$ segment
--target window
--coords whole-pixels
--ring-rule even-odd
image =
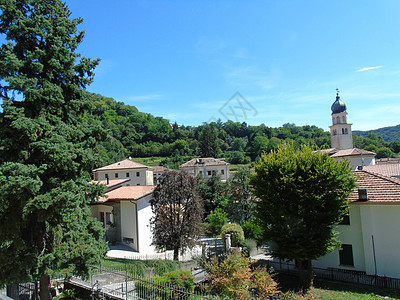
[[[350,219],[349,214],[348,214],[344,216],[342,220],[339,224],[340,225],[350,225]]]
[[[118,173],[115,173],[115,178],[118,178]]]
[[[352,249],[352,245],[348,244],[342,244],[341,248],[339,251],[339,255],[340,265],[347,266],[354,266],[353,255]]]
[[[344,130],[344,134],[348,134],[348,129],[346,127]]]
[[[221,170],[221,174],[224,175],[224,170]]]
[[[136,176],[139,177],[140,177],[140,172],[136,172]]]
[[[202,175],[204,173],[202,171],[198,171],[200,172],[198,173]]]
[[[140,183],[137,183],[137,186],[140,186]]]
[[[337,130],[335,128],[333,131],[333,135],[337,135]]]
[[[113,221],[111,212],[106,212],[105,221],[106,221],[106,225],[110,225]]]
[[[209,175],[211,175],[211,171],[207,171],[207,175],[211,176]]]
[[[126,177],[130,177],[130,173],[128,171],[126,174]]]

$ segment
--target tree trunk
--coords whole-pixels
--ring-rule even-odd
[[[303,293],[306,293],[313,285],[313,281],[314,275],[311,260],[306,260],[302,261],[298,261],[299,276],[299,280],[300,288],[302,289]]]
[[[179,261],[179,248],[174,248],[173,257],[174,260]]]
[[[40,291],[39,296],[40,294],[40,300],[50,300],[52,299],[50,289],[50,276],[48,275],[41,275],[40,280]]]

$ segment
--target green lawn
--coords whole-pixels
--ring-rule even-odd
[[[400,291],[387,290],[366,286],[358,285],[353,285],[340,283],[322,282],[316,281],[315,283],[314,294],[322,299],[328,299],[326,300],[335,299],[351,299],[349,300],[356,299],[368,300],[377,299],[400,299]]]
[[[351,300],[360,299],[364,300],[381,299],[400,299],[400,291],[397,291],[381,289],[368,286],[331,282],[326,282],[315,279],[314,284],[313,293],[317,299],[330,300],[345,300],[349,299]],[[276,274],[275,279],[279,284],[281,291],[285,292],[290,291],[295,291],[298,286],[298,278],[284,274]]]
[[[315,288],[313,289],[314,295],[315,295],[319,297],[321,299],[332,300],[336,299],[341,300],[353,300],[359,299],[363,300],[382,299],[399,299],[398,294],[396,297],[395,295],[387,296],[387,293],[381,293],[357,292],[341,290],[331,290]]]

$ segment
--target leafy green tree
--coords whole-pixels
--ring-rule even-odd
[[[356,178],[352,173],[347,162],[337,162],[325,154],[315,152],[309,147],[305,146],[299,151],[292,145],[283,145],[274,152],[267,155],[263,155],[259,163],[255,167],[255,173],[251,181],[255,193],[259,199],[257,203],[257,217],[264,230],[264,238],[272,243],[271,251],[274,257],[298,261],[301,281],[302,286],[307,289],[312,285],[312,265],[310,261],[331,252],[340,242],[335,238],[334,227],[341,221],[347,210],[348,197],[356,185]],[[306,272],[302,271],[305,265]]]
[[[207,223],[206,224],[207,231],[212,237],[218,236],[221,234],[221,230],[224,225],[228,223],[228,218],[226,212],[225,212],[220,208],[216,208],[215,210],[211,211],[209,215],[206,218]]]
[[[201,131],[199,135],[199,145],[201,156],[206,157],[218,157],[220,153],[220,149],[218,135],[218,131],[215,127],[210,124],[207,124],[202,126]]]
[[[199,175],[196,177],[198,186],[199,193],[204,202],[204,210],[206,216],[212,211],[221,206],[225,199],[226,189],[226,184],[221,181],[221,177],[218,174],[214,173],[211,178],[206,178],[202,175]]]
[[[241,225],[248,221],[251,221],[254,217],[254,211],[256,203],[256,199],[254,195],[250,189],[250,182],[251,172],[248,167],[241,167],[228,179],[228,193],[227,200],[225,205],[225,209],[228,213],[229,221],[235,222]]]
[[[88,170],[98,163],[96,149],[97,141],[105,137],[103,130],[97,125],[88,125],[83,114],[90,104],[83,90],[92,80],[94,67],[99,63],[83,57],[78,62],[79,55],[75,51],[83,38],[83,32],[77,32],[77,26],[83,19],[70,19],[70,11],[61,0],[18,0],[0,2],[0,33],[7,42],[0,46],[0,94],[3,109],[0,115],[0,219],[0,285],[34,279],[40,279],[40,299],[51,299],[49,274],[55,269],[65,269],[68,274],[88,274],[88,263],[97,262],[107,249],[102,239],[104,232],[100,223],[92,219],[88,203],[101,194],[102,187],[89,184]]]
[[[174,251],[174,260],[178,260],[179,256],[179,251],[184,252],[188,246],[190,248],[195,245],[197,239],[202,232],[203,208],[203,203],[197,192],[197,188],[196,179],[187,173],[182,171],[169,171],[160,176],[159,183],[154,192],[154,197],[150,201],[152,209],[154,215],[151,221],[153,234],[153,244],[159,247]]]

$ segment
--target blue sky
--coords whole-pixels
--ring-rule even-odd
[[[277,127],[289,122],[298,125],[316,125],[326,130],[330,124],[330,107],[335,99],[336,87],[340,90],[341,99],[346,103],[353,129],[364,130],[400,124],[400,1],[350,1],[346,0],[324,1],[296,1],[292,0],[266,1],[196,1],[68,0],[67,4],[75,17],[84,17],[84,23],[78,29],[86,31],[86,36],[78,51],[85,56],[102,60],[96,71],[95,80],[89,90],[135,106],[141,111],[164,117],[171,121],[186,125],[198,125],[209,120],[230,117],[222,111],[233,95],[238,92],[242,95],[241,104],[247,106],[247,113],[232,115],[231,119],[254,125],[263,123],[268,126]]]

